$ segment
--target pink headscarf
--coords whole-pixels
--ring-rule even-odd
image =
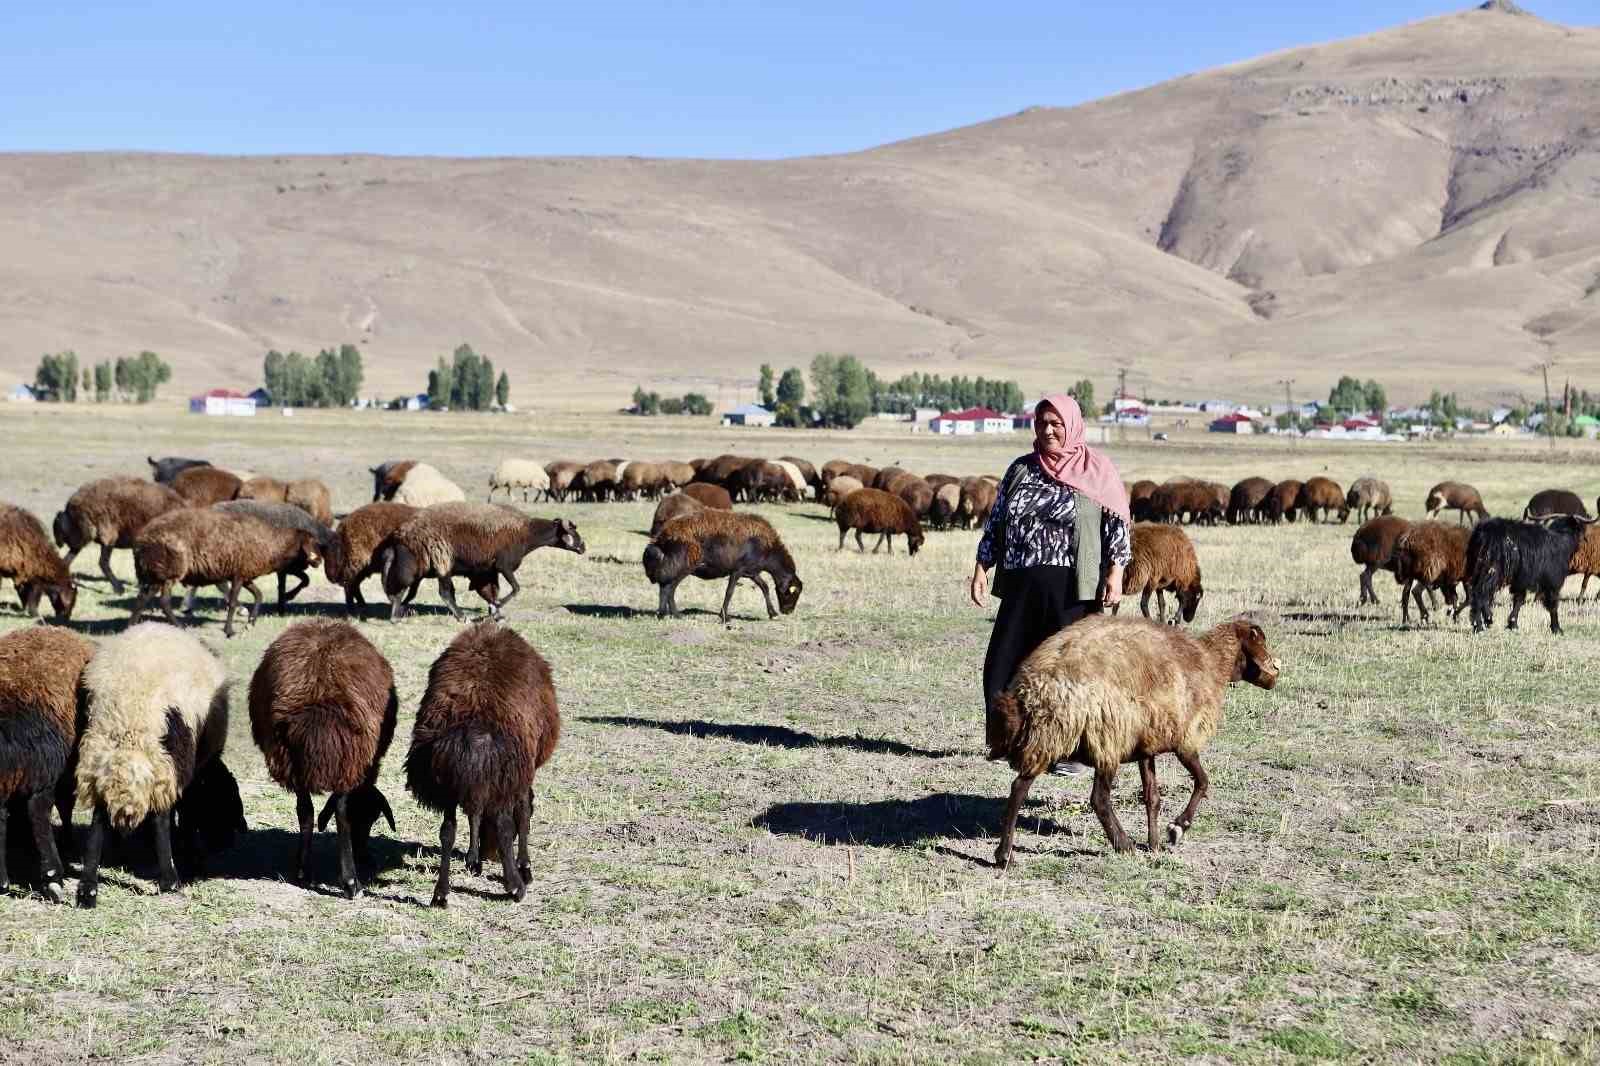
[[[1087,495],[1105,509],[1114,512],[1126,522],[1131,521],[1129,499],[1119,473],[1110,459],[1089,447],[1085,440],[1084,422],[1078,403],[1069,395],[1059,394],[1045,397],[1035,408],[1035,422],[1047,406],[1055,410],[1065,423],[1065,439],[1061,450],[1046,452],[1036,436],[1035,452],[1045,473],[1053,479]]]

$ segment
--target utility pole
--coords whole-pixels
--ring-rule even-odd
[[[1555,365],[1556,361],[1553,356],[1548,356],[1536,366],[1541,372],[1543,380],[1545,399],[1544,424],[1549,442],[1549,447],[1553,452],[1554,446],[1554,410],[1551,398],[1549,383],[1549,370]]]
[[[1299,416],[1292,399],[1292,389],[1295,379],[1289,378],[1287,379],[1279,379],[1277,383],[1283,385],[1285,389],[1286,405],[1291,427],[1298,430],[1299,426]]]

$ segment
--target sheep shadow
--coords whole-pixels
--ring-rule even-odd
[[[658,720],[629,716],[588,716],[577,719],[585,723],[657,729],[678,735],[732,740],[744,743],[780,747],[795,750],[815,747],[851,749],[865,753],[936,759],[959,757],[971,753],[920,749],[894,740],[844,736],[820,737],[787,727],[761,724],[717,723],[700,720]]]
[[[231,848],[207,856],[197,872],[206,880],[257,881],[292,881],[298,859],[300,841],[299,832],[275,827],[260,827],[241,832]],[[367,864],[358,864],[358,874],[366,886],[375,887],[384,885],[386,872],[405,866],[405,857],[416,845],[389,835],[376,827],[369,840]],[[320,895],[343,898],[343,893],[337,883],[338,862],[337,835],[330,826],[329,831],[316,833],[313,838],[309,868],[310,881],[300,887]]]
[[[894,848],[965,838],[998,839],[1004,814],[1005,797],[950,793],[933,793],[915,800],[884,800],[862,803],[838,802],[795,802],[775,804],[752,820],[751,825],[779,835],[801,837],[826,845],[857,845]],[[1043,800],[1029,799],[1019,820],[1019,827],[1040,835],[1074,836],[1073,830],[1037,812],[1046,805]],[[956,852],[962,859],[973,857]]]
[[[564,609],[581,617],[630,620],[640,618],[655,620],[657,616],[656,609],[641,609],[620,605],[586,604],[563,604]],[[715,610],[691,607],[680,610],[680,617],[708,617],[720,620],[720,614]],[[758,622],[767,620],[765,615],[743,614],[732,611],[729,616],[730,621]]]

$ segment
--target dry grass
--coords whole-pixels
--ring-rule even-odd
[[[458,629],[439,612],[365,627],[396,668],[403,720],[381,783],[395,804],[399,834],[377,836],[382,871],[357,903],[291,885],[293,800],[273,787],[238,715],[227,760],[240,777],[253,832],[180,896],[156,896],[148,867],[109,870],[99,910],[85,913],[18,894],[0,901],[0,1061],[300,1062],[621,1059],[1224,1061],[1557,1062],[1600,1055],[1600,972],[1594,902],[1600,889],[1600,736],[1589,695],[1600,632],[1596,607],[1567,604],[1568,634],[1553,639],[1533,607],[1521,633],[1472,636],[1461,625],[1399,630],[1394,585],[1379,583],[1382,607],[1358,609],[1348,526],[1194,530],[1207,591],[1198,623],[1254,611],[1286,665],[1277,691],[1235,690],[1209,759],[1214,793],[1182,847],[1159,856],[1110,854],[1078,780],[1045,780],[1022,821],[1016,869],[1000,877],[988,866],[1009,773],[982,759],[978,672],[990,618],[962,600],[974,533],[935,534],[916,560],[834,553],[836,534],[818,507],[763,508],[793,548],[807,588],[795,615],[768,622],[753,588],[738,593],[731,627],[714,621],[721,584],[685,585],[686,619],[660,623],[638,561],[651,505],[534,507],[574,518],[589,545],[588,557],[536,552],[510,618],[553,663],[566,725],[562,746],[537,783],[533,885],[523,906],[504,902],[496,878],[459,875],[449,912],[427,910],[439,827],[403,794],[399,765],[427,667]],[[364,466],[403,455],[427,458],[474,492],[503,455],[680,457],[728,450],[898,460],[921,472],[995,470],[1024,442],[923,441],[886,432],[825,436],[720,432],[696,423],[331,415],[221,424],[199,418],[7,413],[7,497],[48,518],[79,481],[165,453],[202,454],[264,473],[326,476],[343,511],[370,495]],[[1600,491],[1593,450],[1544,453],[1509,447],[1332,448],[1197,437],[1113,449],[1127,476],[1387,476],[1408,516],[1444,474],[1475,482],[1502,513],[1548,484]],[[241,688],[284,619],[275,614],[226,643],[213,596],[202,631]],[[86,553],[79,619],[99,633],[120,627],[128,608],[95,578]],[[1115,795],[1125,819],[1137,818],[1138,774],[1125,772]],[[335,590],[319,582],[290,617],[333,609]],[[1181,770],[1162,761],[1168,810],[1188,792]],[[318,838],[314,871],[333,880],[332,835]]]

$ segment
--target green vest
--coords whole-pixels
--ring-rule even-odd
[[[1075,574],[1076,583],[1075,599],[1082,601],[1098,601],[1102,594],[1103,580],[1102,507],[1080,490],[1077,494],[1077,508],[1075,528]]]

